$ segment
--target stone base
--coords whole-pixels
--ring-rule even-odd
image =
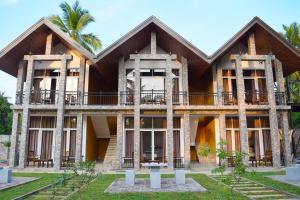
[[[294,165],[290,167],[286,167],[286,172],[285,179],[291,181],[300,181],[300,164],[295,164],[297,165]]]
[[[177,169],[179,170],[175,170],[175,174],[176,184],[185,184],[185,170],[183,169]]]
[[[116,179],[105,191],[105,192],[114,193],[119,193],[140,192],[206,192],[207,190],[198,183],[191,178],[187,178],[186,180],[186,184],[179,184],[181,185],[176,184],[176,182],[174,178],[163,178],[161,182],[161,188],[151,188],[150,185],[150,180],[148,179],[143,179],[139,178],[135,180],[135,185],[133,186],[126,185],[124,179]]]
[[[158,189],[156,188],[161,188],[161,177],[160,170],[159,168],[155,169],[157,168],[154,168],[150,169],[150,184],[151,188]]]
[[[134,170],[126,170],[125,175],[125,183],[128,185],[133,186],[135,183],[135,174]]]
[[[0,169],[0,183],[7,184],[5,183],[9,183],[11,182],[12,174],[12,169],[8,168],[2,169],[4,168]]]

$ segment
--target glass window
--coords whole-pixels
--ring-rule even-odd
[[[174,117],[173,120],[173,128],[181,128],[181,120],[180,119],[182,118],[178,117]]]
[[[153,120],[153,128],[166,128],[167,126],[166,118],[164,117],[154,117]]]
[[[150,117],[141,117],[140,122],[140,127],[143,128],[152,128],[152,118]]]
[[[269,121],[269,117],[260,117],[261,125],[262,128],[269,128],[270,126]]]
[[[124,123],[124,127],[127,128],[134,128],[134,117],[125,117]]]
[[[226,128],[239,128],[239,121],[238,117],[227,117],[225,118]]]
[[[254,117],[250,116],[252,117],[247,117],[247,128],[269,128],[269,118],[267,117]]]
[[[236,70],[223,70],[222,72],[223,76],[236,76],[235,71]]]
[[[41,128],[55,128],[56,126],[56,117],[52,116],[43,116],[42,119],[42,123]]]
[[[41,117],[39,116],[31,116],[30,119],[30,124],[29,128],[40,128],[41,121]]]

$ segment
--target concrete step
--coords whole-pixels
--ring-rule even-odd
[[[281,197],[287,199],[285,198],[289,198],[290,197],[285,194],[281,194],[279,193],[277,194],[267,194],[251,195],[246,195],[250,197],[250,198],[259,199],[270,199],[274,198],[276,199],[277,197]]]

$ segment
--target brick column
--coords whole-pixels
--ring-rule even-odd
[[[190,168],[190,114],[189,112],[185,112],[183,118],[183,122],[184,138],[184,156],[185,166],[186,168]]]
[[[224,104],[222,102],[223,96],[222,98],[223,86],[223,77],[222,70],[223,70],[221,65],[219,65],[215,64],[214,67],[215,65],[216,75],[217,86],[218,100],[218,104],[220,105]]]
[[[141,59],[137,58],[135,60],[135,79],[134,98],[134,168],[136,169],[140,168],[140,70],[139,66],[140,64],[140,60]]]
[[[118,166],[115,167],[120,168],[121,168],[122,164],[122,159],[123,139],[124,135],[123,130],[123,117],[121,113],[120,112],[117,116],[117,158]]]
[[[18,121],[19,113],[14,110],[13,113],[12,127],[11,140],[10,154],[9,159],[9,165],[10,167],[14,167],[16,162],[16,155],[18,146],[17,141],[18,143]]]
[[[292,164],[291,147],[291,142],[289,132],[288,111],[283,111],[281,114],[281,123],[283,139],[284,156],[285,164],[286,166],[290,166]]]
[[[84,91],[85,75],[85,71],[86,61],[84,57],[80,57],[80,70],[79,74],[78,91],[78,102],[81,106],[83,104],[84,98]]]
[[[173,168],[173,162],[174,158],[173,151],[173,112],[172,91],[172,72],[171,57],[168,57],[166,60],[166,94],[167,114],[167,153],[168,159],[167,157],[168,163],[168,168],[171,169]]]
[[[126,72],[125,74],[124,57],[120,57],[119,59],[118,70],[118,96],[119,94],[118,99],[118,104],[120,105],[126,102],[126,96],[121,95],[121,92],[125,91],[126,83],[125,78]]]
[[[62,153],[61,148],[61,144],[63,135],[64,123],[64,111],[65,101],[64,103],[65,95],[66,80],[67,64],[67,59],[65,56],[61,61],[61,67],[59,85],[58,101],[57,106],[57,125],[55,135],[55,144],[54,163],[54,169],[59,170],[61,166],[61,157]]]
[[[19,163],[19,168],[23,168],[26,166],[27,158],[27,150],[28,144],[27,146],[28,136],[28,129],[30,113],[29,108],[31,88],[32,77],[34,68],[34,62],[33,57],[29,57],[28,62],[27,69],[26,84],[24,94],[23,108],[22,119],[21,133],[20,140],[20,144]]]
[[[77,114],[77,122],[76,139],[76,149],[75,162],[77,163],[82,160],[82,141],[83,125],[83,115],[81,114]]]
[[[243,75],[243,71],[241,63],[241,58],[239,55],[236,60],[236,70],[237,88],[238,108],[239,119],[240,137],[241,151],[247,153],[248,155],[249,151],[248,137],[247,124],[246,116],[245,101],[245,91]],[[248,164],[248,156],[246,156],[244,162],[247,166]]]
[[[271,139],[272,150],[273,164],[274,167],[280,167],[280,149],[278,133],[278,121],[276,109],[276,105],[274,91],[274,83],[272,67],[271,56],[268,56],[266,60],[265,67],[266,80],[268,97],[268,102],[270,107],[269,114],[270,125]]]
[[[182,91],[187,93],[185,94],[188,96],[184,97],[183,95],[183,103],[186,103],[186,105],[189,105],[189,95],[188,78],[188,66],[187,59],[183,57],[181,58],[182,70]]]

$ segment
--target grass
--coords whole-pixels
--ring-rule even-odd
[[[283,191],[300,196],[300,187],[277,181],[270,178],[264,176],[277,175],[283,175],[286,173],[283,171],[279,171],[277,172],[256,172],[248,173],[244,176],[247,178],[254,181],[259,182],[268,186],[270,186],[276,189]]]
[[[13,173],[13,176],[32,177],[34,177],[41,178],[37,180],[30,183],[18,186],[8,189],[1,191],[0,192],[0,198],[1,200],[5,200],[12,199],[17,197],[28,193],[32,191],[42,187],[50,184],[57,180],[59,176],[58,174],[57,174],[37,173]]]
[[[109,200],[113,199],[120,200],[118,199],[131,200],[148,200],[152,199],[161,200],[176,200],[199,199],[211,200],[214,199],[231,199],[242,200],[247,198],[237,193],[231,193],[229,188],[223,185],[216,182],[205,175],[201,174],[191,174],[187,176],[191,177],[199,183],[209,191],[203,193],[195,192],[186,192],[178,193],[174,192],[152,193],[132,193],[116,194],[104,193],[104,190],[117,178],[125,177],[121,175],[104,175],[101,177],[99,177],[86,188],[82,189],[80,193],[81,194],[77,193],[71,196],[69,199],[80,199],[80,195],[84,199],[94,199]],[[149,177],[146,175],[139,175],[136,177],[140,178]],[[171,175],[165,175],[162,177],[174,177]]]
[[[117,178],[123,178],[125,175],[104,175],[100,176],[87,187],[82,189],[80,193],[76,193],[68,199],[85,199],[118,200],[122,199],[127,200],[148,200],[153,199],[158,200],[162,200],[201,199],[209,200],[212,199],[232,199],[241,200],[248,199],[239,193],[231,193],[230,188],[221,183],[217,182],[203,174],[190,174],[187,176],[192,178],[208,190],[209,191],[203,193],[191,192],[175,193],[177,192],[155,193],[130,193],[116,194],[104,193],[104,190]],[[0,191],[0,199],[2,200],[11,199],[27,193],[54,182],[58,180],[60,174],[34,173],[14,173],[14,176],[19,176],[36,177],[40,178],[39,180],[23,185],[2,191]],[[295,186],[273,180],[264,177],[268,175],[283,175],[285,172],[258,172],[254,173],[247,173],[244,177],[256,181],[280,190],[288,192],[293,194],[300,195],[300,188]],[[142,178],[149,177],[149,175],[137,175],[138,178]],[[166,178],[175,177],[172,175],[162,175]]]

